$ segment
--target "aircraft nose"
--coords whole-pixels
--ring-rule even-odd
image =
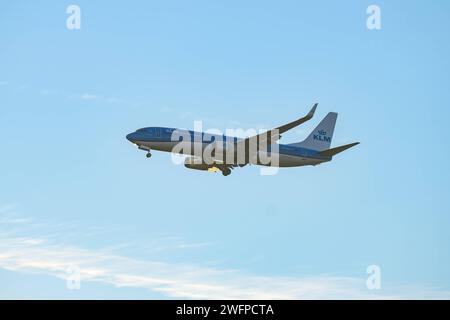
[[[131,133],[126,136],[126,137],[130,142],[134,142],[135,141],[135,137],[134,133]]]

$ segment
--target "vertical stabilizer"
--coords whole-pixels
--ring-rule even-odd
[[[326,150],[330,148],[331,143],[337,117],[338,114],[334,112],[327,113],[327,115],[311,133],[304,141],[297,143],[291,145],[318,151]]]

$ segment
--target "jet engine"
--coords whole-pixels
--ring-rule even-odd
[[[186,168],[211,172],[216,172],[221,171],[224,176],[230,175],[231,171],[229,168],[225,167],[215,164],[208,164],[204,162],[195,161],[196,157],[187,157],[184,164]]]
[[[190,169],[206,171],[212,168],[213,166],[213,165],[205,163],[206,162],[194,161],[197,159],[193,157],[189,157],[185,159],[185,164],[184,162],[185,167]]]

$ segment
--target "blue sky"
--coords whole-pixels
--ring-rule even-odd
[[[0,298],[241,298],[364,298],[393,297],[416,298],[450,298],[449,169],[448,127],[450,95],[450,44],[447,40],[450,29],[448,1],[344,1],[317,1],[310,3],[295,1],[135,1],[119,4],[103,1],[56,1],[38,2],[12,1],[4,3],[0,15],[0,266]],[[304,115],[316,101],[320,104],[313,120],[283,136],[282,142],[300,142],[329,110],[339,113],[332,146],[358,141],[362,144],[317,167],[283,169],[275,176],[261,176],[257,167],[238,168],[229,177],[190,170],[173,164],[169,154],[155,152],[150,160],[124,139],[126,134],[145,125],[192,128],[195,120],[202,120],[205,128],[271,128]],[[373,3],[381,8],[382,30],[370,31],[366,28],[366,8]],[[366,289],[366,268],[376,263],[382,271],[382,290]],[[66,29],[66,7],[72,3],[81,7],[81,30]],[[66,289],[67,268],[74,265],[81,269],[81,290]]]

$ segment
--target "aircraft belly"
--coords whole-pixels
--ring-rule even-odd
[[[174,147],[180,143],[176,141],[140,141],[136,144],[147,147],[152,150],[155,150],[168,152],[172,152]],[[194,142],[193,144],[181,145],[181,153],[187,155],[194,155],[198,152],[201,157],[205,146],[202,142]]]
[[[316,165],[325,161],[322,160],[305,157],[288,155],[284,154],[279,155],[278,163],[274,160],[270,166],[283,167],[293,167],[309,165]],[[173,148],[180,142],[164,141],[159,142],[155,141],[140,141],[136,144],[147,147],[152,150],[157,150],[161,151],[172,152]],[[190,146],[194,148],[183,148],[183,154],[188,155],[195,155],[195,151],[200,151],[200,155],[202,157],[205,145],[201,143],[195,143],[194,141],[195,146]],[[216,151],[218,155],[223,152],[222,148],[217,148]],[[222,156],[217,158],[223,161]],[[257,163],[263,165],[265,164]]]
[[[145,146],[153,150],[164,151],[171,152],[173,148],[178,142],[166,141],[159,141],[161,142],[153,141],[149,142],[147,141],[143,141],[138,143],[140,145]]]
[[[321,160],[315,159],[314,158],[310,158],[298,156],[293,156],[282,154],[279,157],[279,167],[292,167],[310,165],[316,165],[324,161]]]

